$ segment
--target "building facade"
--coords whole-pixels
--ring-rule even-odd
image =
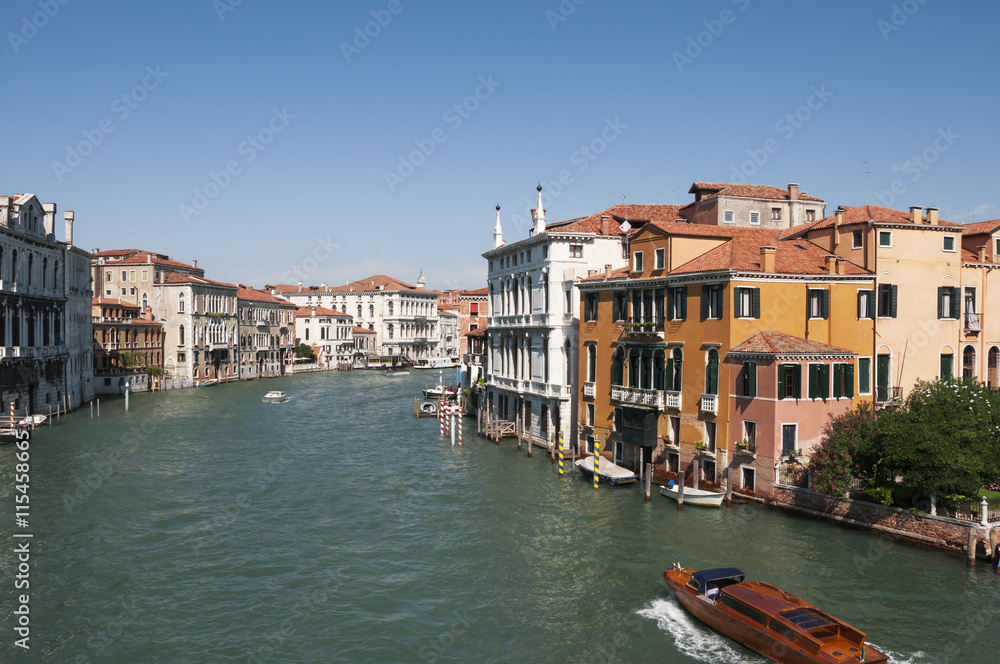
[[[317,363],[324,368],[334,368],[349,365],[355,353],[355,344],[353,320],[352,316],[320,306],[299,307],[295,314],[295,332],[296,344],[308,344],[316,350]]]
[[[116,300],[92,298],[92,314],[95,392],[99,394],[123,394],[127,386],[132,391],[145,391],[154,387],[163,367],[163,327],[161,323],[153,319],[151,307],[143,314],[136,305]]]
[[[239,328],[237,294],[238,289],[236,285],[212,281],[196,275],[167,271],[156,285],[153,307],[153,315],[164,324],[164,367],[174,386],[185,387],[212,380],[226,381],[239,379]]]
[[[284,375],[286,364],[290,361],[295,331],[295,305],[268,293],[241,285],[237,289],[237,301],[239,328],[239,378],[247,380],[264,377]]]

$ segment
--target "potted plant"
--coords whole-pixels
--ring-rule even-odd
[[[748,438],[743,439],[735,442],[734,446],[737,453],[746,453],[750,451],[750,442]]]
[[[697,451],[701,452],[706,450],[707,446],[705,442],[701,440],[700,440],[696,442],[695,442],[694,446]]]

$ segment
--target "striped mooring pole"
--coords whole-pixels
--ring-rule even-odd
[[[442,406],[439,402],[438,406],[439,426],[440,432],[440,436],[443,437],[445,436],[445,430],[444,411]]]
[[[462,424],[461,407],[457,404],[454,405],[455,422],[455,426],[457,433],[457,441],[459,446],[462,446]]]
[[[595,438],[594,446],[594,471],[593,475],[594,483],[594,489],[598,489],[599,485],[599,473],[600,451],[600,443],[599,438]]]
[[[14,428],[14,403],[15,402],[11,401],[10,406],[9,413],[10,411],[10,429],[13,430]]]
[[[560,477],[564,476],[564,447],[563,432],[560,430],[558,434],[558,457],[559,475]]]

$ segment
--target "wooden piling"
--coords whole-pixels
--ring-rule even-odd
[[[100,403],[99,399],[96,400],[97,404],[97,416],[99,419],[100,415]]]
[[[683,499],[685,476],[685,471],[678,471],[678,486],[677,505],[677,509],[680,511],[683,505]]]
[[[995,570],[996,573],[1000,574],[1000,540],[1000,528],[996,527],[990,529],[989,537],[990,553]]]
[[[733,469],[731,467],[726,470],[727,481],[726,496],[725,501],[728,508],[731,504],[733,483],[732,478],[732,473]]]
[[[90,403],[90,412],[91,418],[93,421],[94,417],[94,403],[92,400]]]
[[[648,462],[645,466],[646,473],[645,476],[645,500],[649,502],[651,495],[651,480],[653,464]]]
[[[971,527],[969,531],[967,547],[967,566],[974,566],[976,559],[976,547],[978,539],[975,527]]]
[[[48,416],[47,420],[50,427],[52,424],[52,408],[50,403],[48,406]],[[57,413],[58,411],[58,405],[57,407]]]

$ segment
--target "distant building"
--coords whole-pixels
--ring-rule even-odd
[[[237,293],[239,289],[236,285],[209,280],[203,277],[179,272],[167,272],[156,285],[153,309],[154,315],[164,323],[165,347],[164,367],[177,387],[191,386],[201,381],[217,379],[221,381],[236,380],[239,376],[239,334]]]
[[[137,305],[109,299],[93,298],[92,304],[95,392],[99,394],[123,394],[127,383],[130,391],[143,391],[151,389],[149,368],[154,369],[153,374],[159,374],[163,367],[163,325],[152,318],[151,308],[147,308],[146,315],[142,315]]]
[[[792,228],[817,221],[825,216],[825,204],[823,200],[799,191],[799,184],[789,184],[787,190],[767,185],[694,182],[688,191],[695,196],[695,201],[682,209],[680,216],[694,224],[773,229]]]
[[[295,322],[295,305],[261,290],[257,290],[240,284],[237,291],[237,299],[239,326],[239,376],[242,380],[282,375],[285,369],[286,361],[291,359],[291,349],[294,344]]]
[[[439,357],[454,358],[459,357],[459,351],[460,337],[459,333],[460,327],[460,318],[458,306],[453,308],[438,309],[440,332]]]
[[[321,367],[332,368],[349,364],[353,358],[355,346],[353,319],[350,315],[319,306],[299,307],[295,313],[295,345],[306,344],[318,349],[317,362]]]
[[[54,235],[56,204],[40,203],[34,194],[16,194],[12,196],[0,196],[0,359],[0,396],[5,414],[11,403],[19,413],[45,413],[67,402],[72,408],[93,397],[90,314],[89,305],[91,294],[89,280],[82,280],[77,272],[77,261],[86,259],[88,254],[72,246],[73,212],[66,211],[66,242],[59,242]]]

